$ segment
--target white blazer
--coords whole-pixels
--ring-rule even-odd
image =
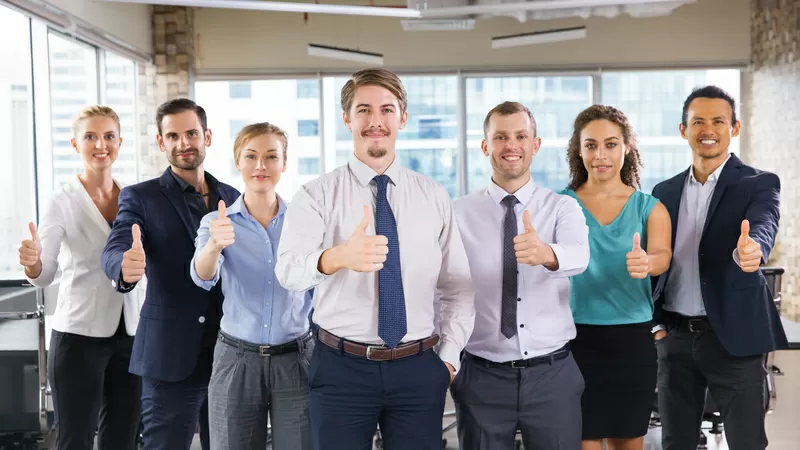
[[[53,330],[93,337],[110,337],[117,331],[120,321],[120,314],[124,314],[125,327],[128,335],[135,335],[146,290],[141,284],[147,280],[142,279],[133,291],[122,295],[116,291],[100,266],[101,256],[110,232],[110,226],[92,200],[76,175],[72,181],[64,185],[54,193],[39,223],[38,232],[41,246],[42,273],[36,278],[27,280],[36,287],[47,287],[53,282],[59,269],[61,277],[56,306],[51,323]],[[114,179],[115,184],[121,189],[121,185]]]

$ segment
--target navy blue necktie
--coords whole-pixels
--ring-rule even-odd
[[[387,199],[387,188],[390,178],[386,175],[379,175],[374,178],[377,185],[376,208],[376,234],[385,236],[388,241],[388,253],[383,267],[378,273],[379,306],[378,323],[378,334],[389,348],[395,348],[406,334],[407,326],[404,292],[402,281],[399,246],[396,221]]]
[[[502,201],[506,208],[506,212],[503,224],[504,231],[503,246],[503,272],[501,310],[501,332],[508,340],[517,334],[517,304],[518,292],[517,273],[518,271],[513,239],[518,233],[516,216],[514,207],[518,202],[517,198],[512,195],[508,195]]]

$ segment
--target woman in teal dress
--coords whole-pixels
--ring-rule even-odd
[[[583,437],[582,450],[600,450],[605,440],[608,449],[643,449],[643,436],[647,433],[656,384],[657,357],[651,329],[653,306],[650,278],[666,271],[671,260],[671,223],[666,209],[657,199],[639,190],[640,157],[632,128],[622,112],[610,106],[595,105],[578,114],[568,148],[571,181],[568,188],[560,193],[576,198],[583,210],[589,227],[590,264],[584,273],[571,278],[570,300],[577,331],[571,348],[587,384],[582,399]]]

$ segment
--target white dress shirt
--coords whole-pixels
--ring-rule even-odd
[[[27,278],[32,285],[43,288],[51,285],[60,269],[61,275],[55,311],[52,320],[52,330],[92,337],[110,337],[117,331],[123,311],[127,334],[133,336],[137,328],[146,286],[140,286],[126,294],[117,293],[100,266],[101,255],[110,231],[110,226],[76,176],[68,183],[59,188],[52,196],[38,226],[38,233],[42,250],[41,255],[42,271],[36,279]],[[121,188],[120,184],[115,180],[116,185]]]
[[[318,271],[318,262],[323,251],[346,241],[363,218],[363,205],[368,205],[373,213],[366,234],[375,235],[374,209],[377,187],[373,179],[378,173],[354,157],[349,163],[304,185],[294,197],[287,211],[283,232],[278,250],[277,279],[287,290],[300,291],[315,288],[313,302],[315,324],[337,336],[360,343],[383,345],[378,333],[378,272],[362,273],[344,269],[328,276]],[[407,333],[401,342],[421,339],[431,336],[436,328],[435,296],[439,290],[441,309],[439,356],[458,370],[459,356],[472,330],[474,319],[474,296],[467,259],[457,225],[452,203],[445,189],[431,179],[403,167],[395,160],[385,173],[391,180],[387,189],[387,198],[396,220],[407,318]]]
[[[582,273],[589,264],[588,228],[585,217],[578,203],[573,198],[553,192],[530,181],[514,194],[520,202],[515,205],[518,233],[524,233],[523,211],[530,210],[532,225],[541,240],[550,245],[559,262],[559,269],[551,271],[542,266],[518,265],[517,334],[508,340],[501,332],[501,311],[502,299],[504,219],[505,208],[501,202],[508,194],[491,180],[487,189],[463,197],[454,202],[459,225],[468,257],[475,290],[476,319],[473,332],[466,347],[469,353],[491,361],[502,362],[531,358],[554,352],[575,337],[576,331],[569,302],[570,286],[568,277]]]

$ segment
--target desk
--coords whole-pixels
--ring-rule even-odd
[[[789,349],[800,349],[800,322],[792,321],[782,317],[781,320],[786,334],[789,342]]]

